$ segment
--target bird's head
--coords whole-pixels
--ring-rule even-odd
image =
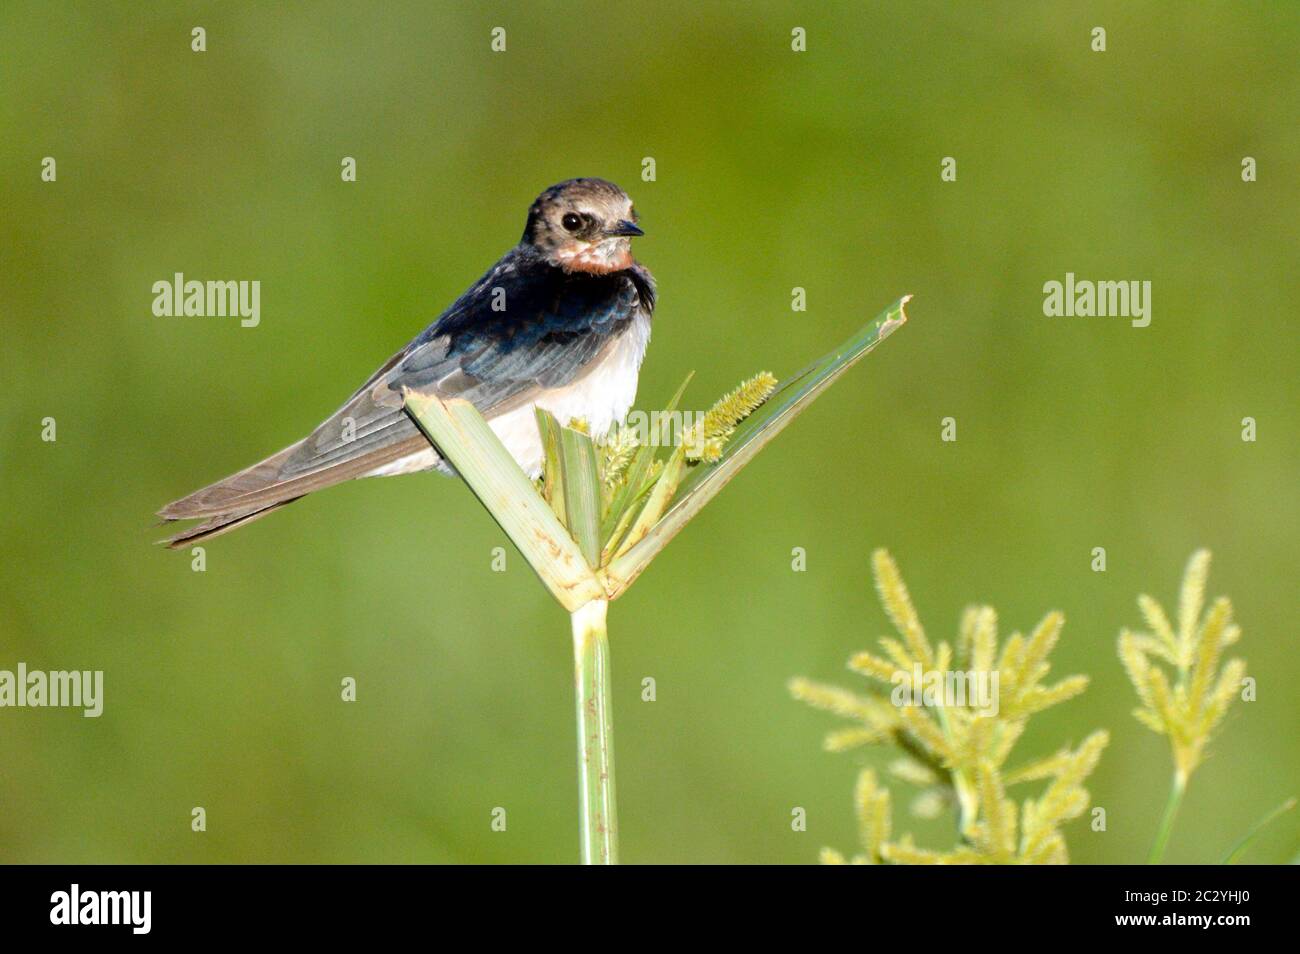
[[[553,264],[568,270],[600,274],[621,270],[632,266],[630,238],[644,234],[636,225],[637,216],[629,196],[612,182],[596,178],[576,178],[554,185],[543,192],[531,206],[522,242],[534,248]]]

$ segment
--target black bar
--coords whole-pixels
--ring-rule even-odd
[[[575,928],[590,942],[596,917],[609,917],[611,944],[641,931],[713,925],[737,937],[779,921],[808,936],[856,937],[866,943],[889,937],[942,940],[1053,937],[1075,941],[1101,936],[1182,939],[1194,934],[1230,942],[1282,932],[1294,923],[1295,868],[1279,867],[854,868],[775,875],[770,869],[728,870],[725,886],[689,887],[694,871],[679,872],[661,884],[653,870],[627,876],[617,871],[575,873],[575,883],[556,882],[554,872],[539,883],[537,872],[501,873],[482,868],[225,866],[85,867],[50,866],[0,869],[0,917],[6,939],[74,937],[79,944],[238,940],[282,937],[299,941],[375,940],[400,927],[423,928],[431,941],[454,927],[525,930],[539,942],[558,943]],[[74,883],[83,916],[118,913],[119,924],[52,924],[69,918]],[[143,932],[144,897],[100,892],[148,892],[148,933]]]

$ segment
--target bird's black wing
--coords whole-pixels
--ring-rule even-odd
[[[414,425],[402,411],[402,390],[466,399],[488,418],[525,404],[540,391],[569,385],[613,339],[626,330],[644,300],[640,284],[624,272],[598,276],[567,273],[517,253],[507,256],[464,294],[432,327],[391,360],[351,400],[312,433],[286,468],[286,474],[306,472],[403,440],[417,433]]]
[[[639,312],[653,308],[653,283],[641,268],[604,275],[569,273],[544,264],[519,248],[498,262],[426,331],[387,361],[342,407],[303,440],[271,458],[164,508],[163,517],[210,516],[269,504],[364,474],[430,447],[403,409],[403,390],[467,399],[487,418],[526,404],[542,390],[561,387],[577,379],[600,352],[624,331]]]

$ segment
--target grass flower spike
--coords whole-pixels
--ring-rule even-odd
[[[1184,573],[1179,600],[1176,628],[1158,602],[1143,594],[1137,601],[1150,632],[1120,631],[1118,653],[1141,702],[1133,714],[1143,725],[1169,738],[1174,765],[1174,775],[1169,802],[1149,860],[1155,864],[1161,859],[1190,776],[1203,761],[1206,747],[1241,687],[1245,674],[1245,662],[1234,658],[1221,666],[1224,651],[1240,639],[1240,629],[1233,623],[1231,601],[1220,596],[1203,615],[1211,556],[1208,550],[1194,552]]]
[[[735,431],[737,425],[762,405],[775,390],[778,382],[774,375],[768,372],[762,372],[743,382],[735,389],[717,401],[696,425],[685,441],[687,459],[693,461],[716,462],[721,456],[723,446]]]
[[[900,638],[881,637],[879,654],[861,651],[850,659],[849,668],[870,680],[866,693],[856,693],[803,679],[792,680],[789,688],[795,697],[854,722],[854,726],[827,735],[824,748],[836,752],[863,745],[891,744],[902,753],[889,767],[893,778],[922,790],[911,804],[912,814],[929,818],[948,804],[956,810],[959,843],[947,852],[918,847],[909,834],[892,839],[891,794],[871,769],[861,772],[855,794],[862,851],[851,859],[854,863],[953,864],[1024,863],[1065,863],[1069,857],[1061,826],[1085,813],[1091,801],[1084,784],[1110,739],[1105,731],[1092,732],[1080,745],[1012,769],[1006,766],[1029,718],[1084,691],[1088,678],[1076,675],[1048,684],[1049,658],[1065,622],[1061,613],[1048,613],[1027,638],[1016,632],[999,644],[996,613],[989,607],[971,607],[963,616],[955,644],[929,641],[896,564],[887,552],[878,549],[872,559],[879,597]],[[1038,797],[1011,798],[1008,787],[1046,782]],[[820,856],[826,863],[845,863],[846,857],[828,847]]]

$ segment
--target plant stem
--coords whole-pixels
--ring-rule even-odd
[[[1154,865],[1160,864],[1187,787],[1188,776],[1184,773],[1176,770],[1173,777],[1173,781],[1170,793],[1159,829],[1148,859],[1148,864]]]
[[[963,769],[951,768],[949,772],[957,796],[959,811],[958,834],[965,841],[969,841],[969,828],[974,822],[978,813],[978,796],[971,781]],[[949,742],[953,742],[953,734],[949,718],[945,707],[939,706],[937,710],[937,716],[944,735]]]
[[[617,864],[617,820],[615,793],[609,647],[606,626],[608,600],[591,600],[571,614],[574,649],[579,780],[581,857],[582,864]]]

